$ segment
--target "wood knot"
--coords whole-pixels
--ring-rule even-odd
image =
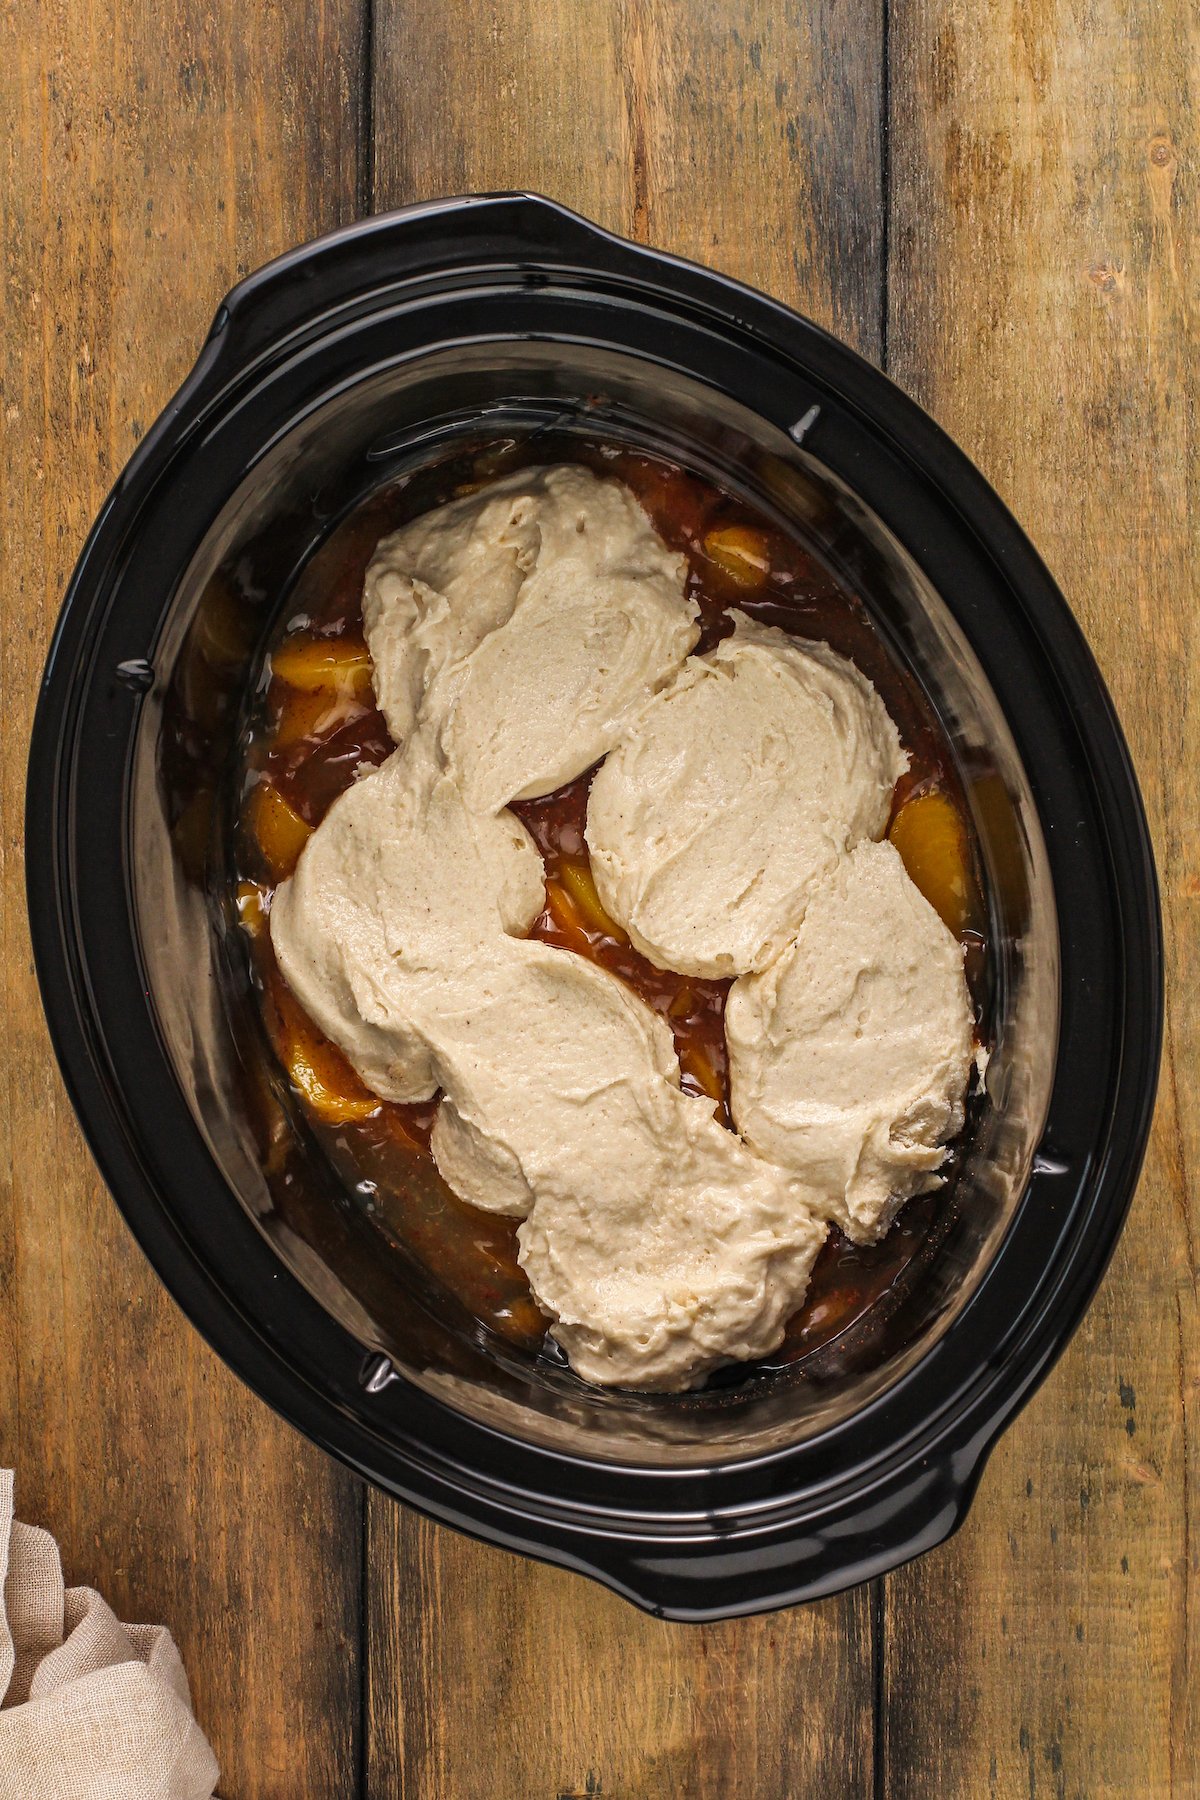
[[[1088,279],[1102,292],[1110,292],[1116,287],[1116,275],[1111,265],[1106,262],[1100,262],[1092,265],[1088,271]]]
[[[1174,147],[1170,139],[1164,136],[1157,136],[1150,141],[1148,152],[1150,162],[1157,168],[1165,168],[1176,161],[1176,155]]]

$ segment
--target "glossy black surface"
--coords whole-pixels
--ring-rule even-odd
[[[1144,1148],[1157,1066],[1162,1001],[1158,909],[1145,824],[1123,741],[1088,650],[1044,568],[995,495],[936,427],[876,371],[796,315],[722,278],[612,239],[545,201],[498,195],[374,219],[280,259],[228,297],[194,372],[127,467],[79,560],[47,668],[30,761],[27,864],[35,951],[51,1028],[72,1096],[108,1183],[155,1266],[193,1320],[244,1378],[312,1437],[378,1484],[451,1524],[592,1573],[641,1604],[682,1619],[743,1612],[828,1592],[883,1571],[945,1537],[963,1517],[991,1441],[1058,1354],[1089,1300],[1120,1229]],[[998,963],[990,1094],[971,1141],[971,1191],[921,1288],[884,1325],[880,1344],[818,1383],[775,1378],[680,1400],[594,1394],[560,1370],[501,1355],[410,1271],[381,1271],[335,1184],[324,1207],[285,1218],[267,1190],[236,1096],[238,997],[220,901],[220,784],[252,654],[299,561],[362,494],[474,432],[523,434],[574,423],[690,458],[797,522],[863,593],[881,630],[939,707],[974,784]],[[239,603],[225,691],[201,721],[189,699],[189,657],[231,589]],[[200,834],[164,808],[163,748],[179,713],[194,771]]]

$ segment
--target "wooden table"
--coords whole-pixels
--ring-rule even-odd
[[[124,1617],[171,1622],[231,1800],[508,1800],[909,1796],[1200,1795],[1200,1336],[1196,1284],[1200,1155],[1199,611],[1197,591],[1200,24],[1186,0],[526,0],[11,0],[0,12],[4,233],[0,846],[4,1037],[0,1129],[0,1458],[17,1466],[20,1511],[59,1534],[70,1578],[99,1585]],[[23,914],[22,807],[25,745],[39,672],[64,582],[106,488],[188,367],[224,288],[270,255],[365,212],[456,190],[540,188],[616,229],[726,269],[795,304],[887,367],[974,455],[1044,551],[1095,647],[1129,733],[1155,834],[1168,931],[1168,1029],[1156,1127],[1134,1215],[1097,1302],[1057,1370],[994,1454],[969,1521],[954,1542],[874,1587],[775,1617],[696,1629],[656,1623],[582,1580],[469,1543],[367,1492],[245,1393],[185,1323],[137,1251],[84,1151],[42,1027]]]

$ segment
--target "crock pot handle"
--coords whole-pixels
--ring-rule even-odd
[[[329,314],[353,307],[393,285],[416,283],[433,274],[442,284],[486,261],[492,271],[529,263],[541,274],[554,265],[617,274],[655,255],[616,237],[555,202],[532,193],[494,193],[420,203],[362,220],[285,253],[238,283],[221,302],[189,388],[223,390],[230,380],[243,378],[266,349],[276,352],[290,334],[329,330]]]

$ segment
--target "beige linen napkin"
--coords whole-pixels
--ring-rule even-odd
[[[172,1639],[163,1627],[122,1625],[96,1591],[84,1587],[65,1590],[57,1547],[48,1533],[13,1521],[13,1473],[0,1469],[0,1800],[211,1800],[219,1769],[192,1712],[186,1676]]]

